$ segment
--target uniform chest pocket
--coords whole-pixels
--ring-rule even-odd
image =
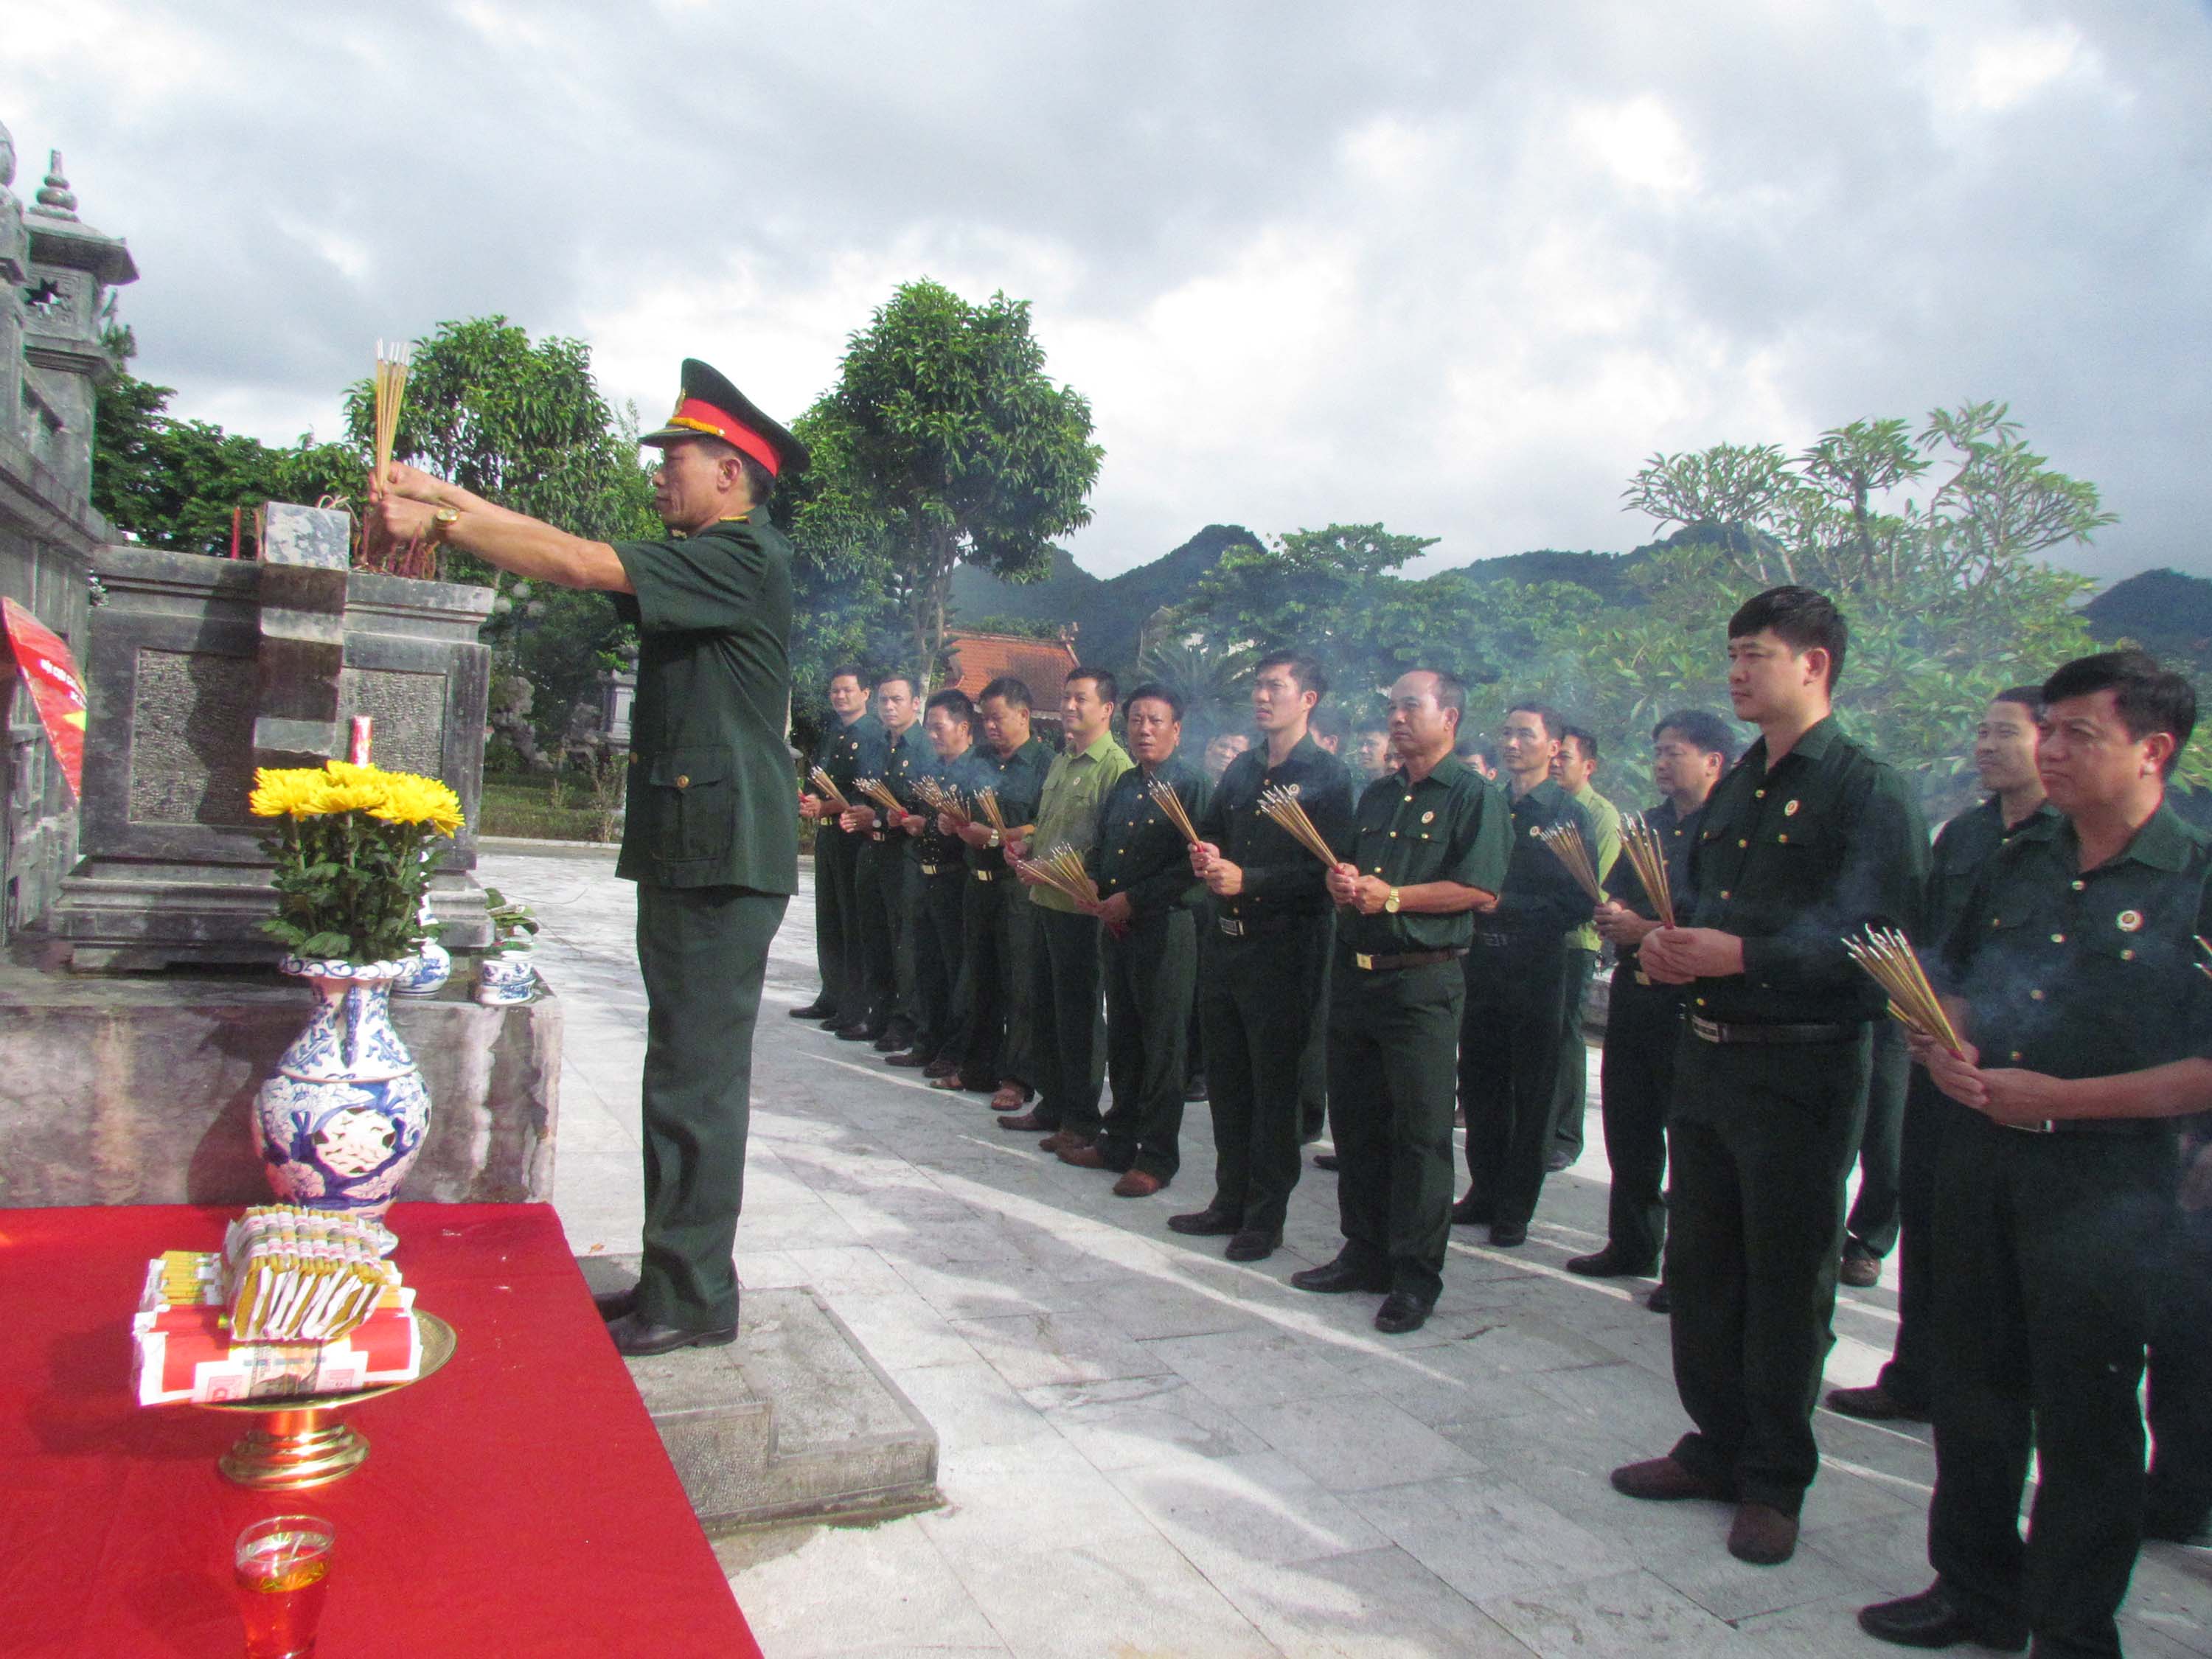
[[[733,844],[735,826],[732,753],[726,746],[676,748],[653,757],[647,771],[646,807],[650,816],[647,845],[653,857],[666,860],[697,860],[725,858]]]

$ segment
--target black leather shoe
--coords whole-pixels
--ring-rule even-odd
[[[914,1034],[911,1028],[895,1024],[874,1040],[874,1046],[878,1051],[888,1054],[903,1051],[913,1046]]]
[[[2027,1646],[2028,1633],[2022,1626],[1996,1631],[1981,1626],[1957,1605],[1939,1583],[1919,1595],[1866,1607],[1857,1613],[1857,1623],[1868,1634],[1894,1644],[1937,1650],[1968,1641],[2003,1652],[2019,1652]]]
[[[1559,1173],[1571,1167],[1577,1159],[1577,1153],[1560,1147],[1547,1153],[1545,1166],[1547,1173]]]
[[[885,1063],[892,1067],[923,1069],[927,1075],[927,1068],[934,1063],[933,1059],[919,1050],[909,1050],[903,1053],[895,1053],[888,1055]]]
[[[1394,1291],[1386,1298],[1374,1317],[1373,1324],[1379,1332],[1394,1334],[1408,1333],[1418,1329],[1425,1323],[1433,1304],[1407,1291]]]
[[[1663,1281],[1653,1289],[1645,1300],[1645,1305],[1652,1312],[1665,1315],[1671,1313],[1671,1290]]]
[[[1494,1248],[1516,1248],[1525,1243],[1528,1235],[1528,1229],[1525,1224],[1497,1222],[1492,1224],[1488,1236],[1488,1243]]]
[[[1568,1271],[1582,1276],[1598,1278],[1630,1276],[1648,1277],[1656,1271],[1656,1263],[1637,1264],[1617,1252],[1609,1245],[1597,1252],[1569,1259],[1565,1265]]]
[[[1454,1224],[1462,1225],[1488,1224],[1492,1219],[1492,1206],[1486,1202],[1479,1200],[1472,1189],[1455,1202],[1451,1209],[1451,1220]]]
[[[833,1034],[841,1041],[854,1042],[872,1041],[872,1035],[864,1022],[854,1022],[834,1029]]]
[[[835,1033],[844,1028],[849,1022],[845,1021],[837,1012],[833,1011],[820,1021],[820,1029],[827,1032]]]
[[[1282,1236],[1280,1230],[1267,1231],[1248,1229],[1237,1231],[1225,1250],[1225,1259],[1235,1261],[1249,1262],[1267,1259],[1281,1244]]]
[[[635,1285],[625,1290],[595,1293],[592,1298],[595,1307],[605,1322],[611,1323],[634,1312],[636,1305],[637,1291]]]
[[[1340,1156],[1334,1152],[1316,1153],[1313,1159],[1314,1168],[1326,1171],[1335,1172],[1340,1170]]]
[[[790,1017],[796,1019],[821,1021],[836,1012],[834,1006],[818,999],[814,1002],[787,1011]]]
[[[1831,1411],[1861,1419],[1878,1421],[1928,1421],[1929,1416],[1925,1409],[1917,1409],[1895,1397],[1878,1383],[1863,1387],[1830,1389],[1824,1401]]]
[[[1364,1267],[1341,1255],[1327,1264],[1291,1273],[1290,1282],[1293,1287],[1313,1293],[1329,1294],[1352,1292],[1382,1293],[1390,1291],[1389,1276],[1386,1268]]]
[[[1238,1233],[1242,1229],[1241,1219],[1210,1205],[1200,1212],[1170,1216],[1167,1224],[1170,1230],[1188,1236],[1226,1236]]]
[[[1194,1103],[1206,1101],[1208,1097],[1208,1090],[1206,1077],[1201,1073],[1190,1079],[1185,1085],[1183,1097],[1186,1103]]]
[[[737,1326],[704,1330],[695,1330],[653,1324],[635,1311],[611,1322],[607,1328],[617,1351],[626,1357],[653,1357],[690,1347],[723,1346],[735,1341]]]

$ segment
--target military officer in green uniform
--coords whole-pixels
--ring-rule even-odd
[[[1830,711],[1849,636],[1844,617],[1823,594],[1784,586],[1749,599],[1729,622],[1729,690],[1736,717],[1758,723],[1762,734],[1710,798],[1692,858],[1692,908],[1680,927],[1650,932],[1638,948],[1643,969],[1656,981],[1686,986],[1690,1000],[1669,1118],[1670,1228],[1665,1261],[1677,1393],[1696,1427],[1667,1455],[1615,1469],[1614,1486],[1636,1498],[1714,1498],[1737,1505],[1728,1547],[1741,1560],[1771,1565],[1795,1553],[1800,1505],[1819,1466],[1811,1420],[1827,1348],[1841,1249],[1845,1180],[1856,1152],[1875,1021],[1885,1016],[1881,988],[1851,963],[1842,941],[1870,924],[1917,927],[1929,842],[1911,783],[1843,736]]]
[[[907,1046],[913,1023],[902,1003],[898,963],[909,912],[908,843],[888,822],[888,809],[860,791],[848,796],[851,805],[840,818],[841,829],[858,838],[859,851],[854,887],[866,1000],[862,1019],[837,1030],[842,1041],[870,1041],[886,1054]],[[861,779],[881,782],[895,794],[911,787],[910,775],[923,760],[924,742],[919,728],[920,705],[913,677],[901,671],[882,676],[873,690],[874,712],[881,731],[856,762]]]
[[[793,1018],[821,1021],[827,1030],[865,1019],[865,1009],[854,995],[859,973],[854,885],[859,851],[856,838],[844,833],[826,799],[811,787],[801,787],[799,805],[801,817],[815,824],[816,939],[822,989],[813,1002],[790,1010]],[[828,681],[827,698],[831,713],[811,758],[810,771],[818,767],[848,799],[854,791],[857,757],[879,736],[880,727],[870,708],[866,674],[857,665],[846,664],[834,669]]]
[[[968,992],[963,972],[963,897],[969,884],[961,842],[949,821],[929,811],[917,787],[925,779],[952,791],[963,788],[973,745],[974,706],[965,693],[951,687],[930,696],[921,723],[933,754],[908,774],[902,796],[909,808],[900,827],[908,836],[915,883],[911,923],[916,1031],[909,1050],[890,1056],[890,1066],[921,1069],[932,1078],[957,1073],[952,1052]]]
[[[1148,682],[1128,695],[1125,717],[1128,749],[1137,764],[1115,779],[1101,811],[1099,833],[1087,865],[1101,894],[1101,974],[1105,985],[1107,1054],[1112,1099],[1095,1146],[1061,1150],[1063,1162],[1119,1173],[1113,1192],[1120,1197],[1147,1197],[1171,1182],[1179,1167],[1179,1136],[1184,1106],[1185,1045],[1197,966],[1188,842],[1152,794],[1156,787],[1171,791],[1194,824],[1203,817],[1210,788],[1205,775],[1180,754],[1183,706],[1178,693]]]
[[[1588,1050],[1581,1014],[1603,945],[1593,921],[1569,934],[1564,1000],[1569,1013],[1562,1027],[1559,1067],[1555,1082],[1553,1137],[1547,1156],[1547,1171],[1558,1172],[1570,1167],[1583,1152],[1587,1103]],[[1601,884],[1610,879],[1620,851],[1620,810],[1593,786],[1601,761],[1599,739],[1588,727],[1569,723],[1561,730],[1559,750],[1553,764],[1553,777],[1589,818],[1592,830],[1589,849]]]
[[[1572,824],[1589,847],[1595,837],[1589,817],[1550,775],[1565,721],[1541,702],[1522,702],[1510,707],[1500,729],[1499,750],[1510,806],[1512,851],[1497,904],[1474,923],[1472,945],[1463,964],[1468,988],[1460,1039],[1458,1092],[1465,1122],[1469,1187],[1451,1213],[1459,1224],[1488,1224],[1490,1243],[1502,1249],[1521,1246],[1540,1196],[1553,1134],[1556,1086],[1568,992],[1567,936],[1590,919],[1595,903],[1540,837],[1554,825]]]
[[[969,882],[963,902],[963,951],[970,988],[956,1075],[938,1079],[936,1085],[990,1093],[994,1110],[1018,1112],[1032,1091],[1034,1068],[1028,1045],[1034,908],[1024,902],[1006,860],[1002,836],[985,821],[979,807],[973,820],[957,831],[967,848]],[[1049,747],[1030,732],[1031,692],[1024,681],[1002,676],[986,685],[976,702],[982,740],[972,752],[970,805],[982,788],[993,791],[1009,832],[1032,823],[1052,756]]]
[[[2060,819],[2028,823],[1990,855],[1932,975],[1965,1047],[1958,1055],[1916,1037],[1915,1053],[1959,1110],[1943,1127],[1936,1180],[1936,1478],[1928,1527],[1936,1584],[1920,1595],[1864,1608],[1859,1622],[1870,1634],[1908,1646],[1965,1642],[2052,1656],[2119,1656],[2116,1617],[2138,1551],[2146,1483],[2140,1382],[2154,1315],[2178,1176],[2177,1118],[2212,1109],[2212,995],[2197,940],[2212,931],[2212,844],[2165,803],[2166,778],[2195,726],[2196,696],[2188,681],[2137,650],[2077,659],[2046,680],[2039,770]],[[2039,1479],[2025,1541],[2018,1522],[2031,1451]]]
[[[1278,651],[1255,667],[1252,702],[1261,744],[1232,760],[1197,827],[1202,839],[1190,852],[1192,868],[1215,899],[1215,929],[1200,999],[1217,1159],[1214,1197],[1203,1210],[1170,1217],[1170,1229],[1195,1236],[1230,1235],[1230,1260],[1263,1260],[1279,1246],[1288,1200],[1300,1173],[1300,1058],[1319,1012],[1309,1000],[1328,921],[1327,866],[1259,809],[1263,791],[1292,791],[1319,832],[1336,850],[1348,846],[1352,810],[1349,775],[1342,762],[1322,750],[1308,732],[1308,718],[1328,687],[1319,664],[1307,653]]]
[[[1467,984],[1458,961],[1467,951],[1474,912],[1495,903],[1509,863],[1509,809],[1502,793],[1453,754],[1467,689],[1455,674],[1419,669],[1402,676],[1391,689],[1390,736],[1400,769],[1365,787],[1345,860],[1328,872],[1328,890],[1340,908],[1328,1025],[1330,1127],[1339,1158],[1339,1208],[1345,1245],[1333,1262],[1291,1275],[1292,1285],[1316,1292],[1385,1291],[1374,1323],[1388,1334],[1410,1332],[1424,1324],[1439,1294],[1450,1225],[1455,1061]]]
[[[1924,1068],[1914,1067],[1908,1080],[1900,1150],[1898,1204],[1900,1259],[1898,1278],[1898,1328],[1892,1357],[1872,1385],[1829,1389],[1825,1403],[1834,1412],[1871,1419],[1926,1420],[1931,1408],[1933,1385],[1933,1205],[1942,1123],[1957,1109],[1942,1096]],[[1936,837],[1923,915],[1924,946],[1936,951],[1950,938],[1978,873],[1994,853],[2023,828],[2058,816],[2047,800],[2037,766],[2042,702],[2039,686],[2018,686],[2002,692],[1984,710],[1973,738],[1973,760],[1987,799],[1948,822]]]
[[[1035,909],[1030,1019],[1039,1099],[1032,1111],[999,1119],[1002,1130],[1047,1132],[1041,1148],[1054,1152],[1082,1149],[1094,1143],[1100,1126],[1099,1097],[1103,1081],[1104,1035],[1099,992],[1099,921],[1073,897],[1018,866],[1024,861],[1063,848],[1082,857],[1096,844],[1103,805],[1115,781],[1133,764],[1110,732],[1118,690],[1112,673],[1079,669],[1067,676],[1062,700],[1063,750],[1048,769],[1033,829],[1011,836],[1007,849]]]
[[[664,452],[653,486],[665,539],[607,544],[574,537],[400,465],[380,482],[379,517],[396,540],[440,540],[526,579],[607,592],[641,635],[625,830],[617,873],[638,884],[638,946],[649,1010],[641,1097],[645,1209],[640,1285],[601,1304],[617,1349],[635,1357],[734,1340],[739,1310],[732,1243],[743,1194],[752,1042],[769,944],[797,883],[796,823],[787,745],[793,549],[769,521],[767,503],[777,476],[805,468],[805,450],[707,364],[686,360],[678,407],[665,426],[641,441]]]

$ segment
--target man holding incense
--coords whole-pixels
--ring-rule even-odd
[[[1642,1499],[1707,1498],[1737,1506],[1727,1547],[1741,1560],[1772,1565],[1794,1553],[1802,1500],[1819,1467],[1811,1421],[1831,1332],[1844,1218],[1844,1183],[1857,1148],[1875,1022],[1886,1013],[1883,988],[1856,966],[1843,941],[1872,925],[1917,927],[1929,848],[1912,784],[1841,735],[1830,708],[1849,640],[1844,617],[1824,594],[1783,586],[1749,599],[1729,620],[1728,688],[1736,717],[1759,725],[1761,735],[1710,797],[1691,858],[1689,911],[1641,941],[1640,964],[1655,981],[1688,988],[1688,1030],[1680,1042],[1668,1133],[1672,1174],[1666,1268],[1677,1393],[1695,1426],[1668,1455],[1613,1470],[1615,1488]]]
[[[1587,1097],[1588,1050],[1583,1030],[1582,1012],[1602,945],[1595,922],[1587,922],[1568,934],[1564,999],[1568,1015],[1562,1027],[1559,1067],[1555,1082],[1552,1144],[1547,1151],[1547,1171],[1563,1171],[1579,1158],[1583,1147]],[[1559,751],[1553,763],[1553,777],[1589,818],[1594,834],[1588,848],[1601,884],[1609,882],[1620,851],[1621,813],[1593,784],[1601,763],[1599,738],[1589,727],[1570,723],[1561,729]]]
[[[911,1042],[913,1018],[908,1005],[911,973],[901,974],[901,957],[911,945],[907,936],[911,908],[908,842],[892,818],[904,813],[866,793],[872,781],[896,797],[911,790],[913,773],[925,763],[925,744],[919,729],[920,704],[914,677],[901,670],[879,678],[872,700],[881,735],[860,758],[857,787],[839,821],[842,830],[858,839],[859,853],[854,886],[866,1002],[862,1018],[836,1031],[841,1041],[869,1041],[882,1053],[897,1052]]]
[[[1510,862],[1496,907],[1477,921],[1463,967],[1468,990],[1460,1036],[1458,1097],[1465,1121],[1468,1188],[1451,1212],[1455,1224],[1487,1224],[1491,1245],[1510,1249],[1522,1244],[1541,1193],[1553,1135],[1556,1084],[1568,1008],[1569,935],[1591,918],[1596,900],[1542,838],[1548,830],[1570,826],[1593,854],[1596,842],[1589,817],[1550,775],[1565,723],[1555,710],[1525,700],[1510,706],[1500,728],[1498,747],[1511,817]]]
[[[813,1002],[789,1010],[792,1018],[820,1021],[830,1030],[865,1018],[857,929],[858,914],[854,891],[859,842],[839,827],[837,811],[817,788],[801,788],[799,800],[800,817],[814,824],[817,957],[823,987]],[[880,737],[880,724],[870,710],[867,684],[860,667],[848,663],[831,671],[825,693],[832,717],[825,724],[811,760],[810,775],[820,771],[848,800],[855,793],[859,757]]]
[[[1825,1402],[1832,1411],[1871,1420],[1926,1420],[1931,1409],[1933,1382],[1934,1190],[1942,1126],[1955,1112],[1924,1068],[1914,1067],[1909,1078],[1900,1147],[1897,1211],[1900,1244],[1897,1332],[1892,1357],[1872,1385],[1830,1389]],[[2023,829],[2058,817],[2047,800],[2037,764],[2043,706],[2039,686],[2018,686],[2002,692],[1987,706],[1978,726],[1972,755],[1986,799],[1948,822],[1935,839],[1924,914],[1925,947],[1939,949],[1954,931],[1977,877],[1994,853]]]
[[[1263,796],[1278,789],[1292,796],[1322,841],[1339,852],[1348,846],[1352,803],[1348,770],[1313,741],[1307,724],[1328,684],[1317,661],[1304,653],[1278,650],[1260,661],[1253,682],[1254,720],[1262,742],[1231,762],[1197,827],[1201,840],[1190,849],[1191,867],[1214,900],[1214,927],[1200,1001],[1217,1158],[1215,1194],[1205,1209],[1170,1218],[1170,1229],[1192,1236],[1229,1236],[1228,1259],[1246,1262],[1265,1259],[1280,1244],[1287,1202],[1300,1173],[1299,1061],[1317,1012],[1307,998],[1328,913],[1327,865],[1263,807]]]
[[[776,478],[805,467],[805,449],[708,365],[687,359],[675,414],[640,441],[663,451],[653,489],[665,539],[605,544],[572,536],[401,465],[378,480],[377,521],[394,539],[443,542],[526,579],[606,592],[641,635],[624,835],[616,873],[637,883],[639,957],[649,1005],[641,1106],[645,1203],[641,1280],[634,1291],[600,1299],[617,1349],[634,1357],[734,1340],[740,1293],[732,1258],[747,1142],[751,1047],[769,944],[797,883],[796,822],[787,744],[793,551],[766,510]]]
[[[1917,1037],[1914,1053],[1958,1109],[1944,1127],[1936,1176],[1935,1482],[1928,1535],[1936,1584],[1920,1595],[1863,1608],[1858,1622],[1873,1636],[1915,1647],[1966,1642],[2057,1656],[2120,1654],[2115,1617],[2131,1575],[2144,1513],[2144,1434],[2138,1392],[2173,1212],[2179,1156],[2175,1119],[2212,1108],[2212,984],[2200,969],[2199,937],[2212,933],[2212,843],[2165,805],[2165,782],[2196,721],[2191,685],[2141,651],[2113,651],[2070,662],[2046,681],[2039,769],[2059,820],[2028,823],[1988,858],[1934,974],[1961,1044],[1955,1054]],[[2039,1476],[2025,1542],[2018,1516],[2031,1451]]]
[[[1340,908],[1328,1028],[1330,1123],[1339,1158],[1339,1206],[1345,1245],[1332,1262],[1291,1275],[1292,1285],[1312,1292],[1385,1291],[1374,1323],[1384,1334],[1409,1333],[1425,1323],[1440,1291],[1450,1223],[1455,1059],[1467,986],[1459,963],[1474,930],[1474,913],[1495,902],[1509,865],[1510,811],[1503,795],[1452,753],[1467,690],[1455,674],[1419,669],[1401,677],[1390,690],[1390,737],[1401,769],[1368,785],[1360,799],[1346,859],[1328,871],[1328,892]]]
[[[1190,900],[1193,886],[1185,830],[1204,816],[1210,789],[1204,774],[1179,753],[1183,705],[1177,692],[1149,682],[1129,694],[1124,722],[1128,748],[1137,764],[1114,781],[1101,811],[1097,839],[1086,861],[1102,898],[1096,913],[1103,927],[1100,969],[1105,985],[1107,1058],[1112,1098],[1096,1145],[1060,1150],[1065,1163],[1118,1172],[1115,1196],[1147,1197],[1171,1182],[1179,1167],[1179,1135],[1184,1105],[1185,1046],[1196,969],[1196,942]]]
[[[1665,1233],[1665,1127],[1686,997],[1680,987],[1654,981],[1639,965],[1638,946],[1660,923],[1661,912],[1629,857],[1613,866],[1607,902],[1599,907],[1595,926],[1617,951],[1601,1060],[1602,1133],[1611,1174],[1606,1246],[1566,1261],[1569,1271],[1589,1277],[1649,1276],[1657,1273]],[[1668,896],[1683,915],[1690,913],[1689,858],[1706,801],[1735,758],[1735,736],[1721,717],[1698,708],[1668,714],[1653,730],[1653,777],[1663,798],[1643,817],[1663,857]],[[1667,1311],[1662,1286],[1652,1292],[1655,1310]]]
[[[1097,842],[1103,804],[1115,781],[1133,764],[1110,732],[1119,689],[1111,672],[1079,668],[1066,678],[1062,702],[1063,749],[1047,770],[1032,831],[1009,837],[1006,851],[1028,890],[1036,931],[1030,975],[1030,1038],[1036,1071],[1037,1104],[1027,1113],[1000,1118],[1002,1130],[1047,1132],[1041,1148],[1052,1152],[1079,1150],[1094,1143],[1101,1126],[1099,1106],[1105,1056],[1099,981],[1100,919],[1068,893],[1037,878],[1022,864],[1066,849],[1080,858]]]
[[[927,702],[921,725],[933,753],[908,776],[915,805],[902,822],[913,860],[914,902],[910,917],[915,1032],[911,1048],[889,1056],[889,1066],[917,1069],[932,1079],[957,1073],[957,1039],[963,1018],[963,896],[969,883],[962,842],[950,821],[929,809],[926,791],[963,788],[967,780],[975,721],[973,703],[956,687],[937,691]]]

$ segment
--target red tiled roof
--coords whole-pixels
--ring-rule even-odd
[[[961,633],[950,637],[946,649],[952,654],[957,688],[973,698],[980,698],[984,687],[999,677],[1010,675],[1023,681],[1030,689],[1033,708],[1037,714],[1056,717],[1067,678],[1079,665],[1075,653],[1066,642],[988,633]]]

